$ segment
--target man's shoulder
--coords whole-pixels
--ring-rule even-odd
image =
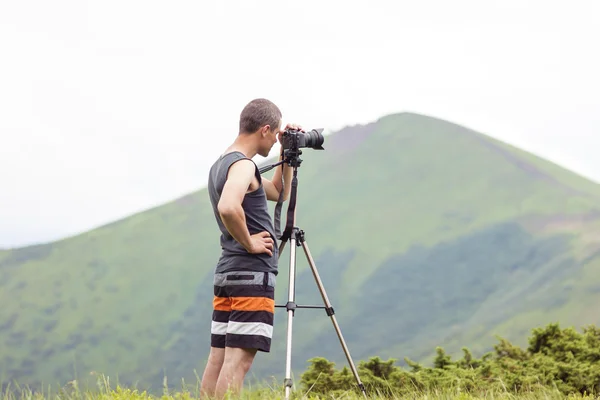
[[[225,172],[226,176],[232,169],[237,171],[241,170],[242,172],[247,169],[256,169],[258,168],[254,161],[246,156],[242,153],[235,151],[223,154],[216,159],[212,164],[209,170],[211,174],[218,171],[221,173]]]
[[[228,169],[227,177],[229,178],[233,176],[239,176],[246,177],[254,175],[255,171],[256,171],[257,167],[254,161],[244,156],[233,160],[232,160]]]

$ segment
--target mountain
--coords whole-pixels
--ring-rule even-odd
[[[430,361],[438,344],[456,355],[464,345],[481,355],[499,334],[521,344],[532,327],[554,321],[576,325],[599,323],[600,279],[600,186],[545,160],[483,134],[443,120],[411,113],[389,115],[366,125],[349,126],[326,137],[324,152],[304,148],[299,175],[297,216],[355,362],[374,355]],[[0,252],[0,379],[5,383],[16,379],[21,385],[62,384],[71,379],[94,379],[94,373],[105,373],[125,384],[160,389],[166,374],[170,386],[193,382],[202,374],[209,344],[213,268],[220,251],[217,228],[205,189],[65,240]],[[309,357],[324,356],[343,365],[347,364],[330,320],[323,310],[299,309],[294,317],[293,365],[296,376],[306,368]],[[252,371],[254,378],[283,380],[285,361],[286,313],[277,308],[272,354],[260,354]],[[323,305],[301,248],[297,248],[297,303]],[[289,245],[282,253],[276,300],[279,305],[287,301]],[[287,203],[281,212],[284,226]]]

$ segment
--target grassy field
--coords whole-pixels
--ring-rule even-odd
[[[153,395],[146,392],[124,387],[111,387],[108,381],[100,380],[98,389],[91,391],[82,391],[72,384],[57,392],[37,393],[27,390],[13,390],[3,393],[1,400],[97,400],[184,400],[199,399],[199,391],[182,391],[166,389],[163,395]],[[506,390],[494,390],[471,393],[466,393],[458,389],[441,389],[403,391],[399,393],[385,394],[369,393],[366,398],[370,400],[399,399],[428,400],[444,400],[448,399],[465,400],[475,399],[498,400],[521,400],[598,399],[598,397],[590,394],[572,394],[566,395],[557,390],[549,389],[539,389],[528,392],[516,393]],[[259,389],[251,389],[243,391],[239,396],[228,396],[227,399],[254,400],[285,400],[284,391],[266,387]],[[365,396],[353,392],[322,395],[313,394],[309,391],[295,391],[289,399],[364,400]]]

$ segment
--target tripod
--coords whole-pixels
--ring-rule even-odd
[[[357,370],[353,362],[348,348],[343,337],[340,327],[335,316],[334,310],[330,302],[305,238],[305,232],[295,225],[295,210],[298,181],[297,170],[303,160],[298,157],[303,153],[297,148],[292,148],[282,153],[283,160],[260,169],[261,174],[285,162],[293,168],[293,175],[291,185],[290,201],[287,212],[287,220],[286,227],[283,233],[279,234],[280,222],[280,212],[282,203],[283,189],[280,194],[275,211],[275,224],[276,234],[281,240],[279,251],[279,258],[288,240],[290,244],[289,282],[288,291],[288,302],[284,305],[275,305],[279,308],[287,308],[287,327],[285,377],[284,381],[285,387],[285,400],[289,399],[292,384],[291,373],[292,334],[293,318],[296,309],[306,308],[315,309],[324,309],[331,320],[350,367],[360,389],[366,399],[365,388],[359,377]],[[296,247],[302,247],[323,300],[325,306],[309,305],[298,305],[295,301],[296,255]],[[283,170],[281,186],[283,188]]]

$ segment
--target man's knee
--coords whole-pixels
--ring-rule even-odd
[[[208,358],[208,363],[215,366],[219,366],[223,364],[225,356],[225,350],[226,349],[222,348],[211,347],[210,352]]]
[[[240,370],[247,373],[251,367],[257,352],[257,349],[250,349],[242,348],[228,347],[225,353],[225,359],[224,363],[228,364],[229,366]]]

